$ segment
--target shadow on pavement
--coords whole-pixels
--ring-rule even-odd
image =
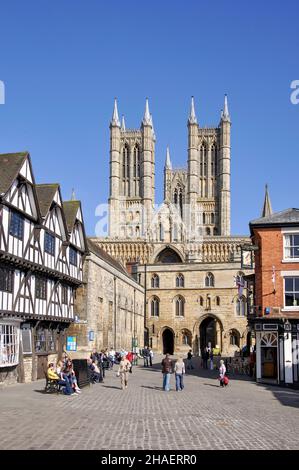
[[[277,384],[268,384],[252,382],[255,386],[259,388],[263,388],[263,389],[271,392],[275,400],[279,401],[282,405],[287,406],[299,408],[299,390],[287,387],[283,387]]]

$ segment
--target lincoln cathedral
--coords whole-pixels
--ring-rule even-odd
[[[204,127],[196,113],[195,101],[192,96],[189,115],[187,119],[188,145],[186,151],[187,163],[185,168],[175,168],[172,164],[169,148],[166,149],[164,172],[164,200],[161,205],[155,202],[155,160],[162,157],[155,152],[156,136],[148,100],[146,100],[144,114],[139,129],[126,129],[124,116],[120,122],[116,99],[110,126],[110,183],[109,206],[109,237],[93,238],[92,242],[127,268],[145,291],[145,342],[157,352],[184,352],[191,347],[195,354],[201,354],[206,345],[210,345],[226,356],[245,345],[247,340],[245,297],[238,295],[237,284],[246,273],[240,271],[240,246],[250,240],[246,237],[232,236],[230,227],[231,213],[230,173],[231,151],[231,124],[227,96],[225,96],[223,109],[219,115],[219,124],[212,127]],[[119,306],[126,305],[125,293],[118,297]]]

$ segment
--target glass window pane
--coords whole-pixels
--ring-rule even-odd
[[[293,306],[293,295],[291,294],[285,294],[285,306]]]
[[[299,246],[299,235],[294,235],[293,245],[295,246]]]
[[[287,277],[286,279],[285,277],[285,291],[288,292],[292,292],[293,290],[293,278],[291,278]]]
[[[299,292],[299,277],[296,277],[295,279],[294,288],[295,286],[295,291],[298,292]]]

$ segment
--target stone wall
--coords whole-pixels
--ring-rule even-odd
[[[71,357],[86,357],[94,347],[98,350],[113,347],[118,350],[122,348],[131,350],[133,336],[137,337],[139,347],[143,346],[144,332],[144,289],[127,274],[106,262],[92,252],[86,259],[84,267],[84,285],[78,289],[75,304],[75,312],[79,317],[80,323],[74,323],[68,330],[68,334],[77,335],[78,352]],[[90,331],[95,335],[93,341],[89,336]]]

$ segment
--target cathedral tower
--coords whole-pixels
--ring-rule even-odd
[[[154,202],[155,150],[155,137],[152,117],[149,111],[148,99],[146,99],[145,111],[140,129],[126,129],[124,116],[121,125],[119,121],[116,99],[112,119],[110,126],[110,186],[109,209],[109,234],[110,238],[136,239],[145,237],[149,220],[151,219]]]

